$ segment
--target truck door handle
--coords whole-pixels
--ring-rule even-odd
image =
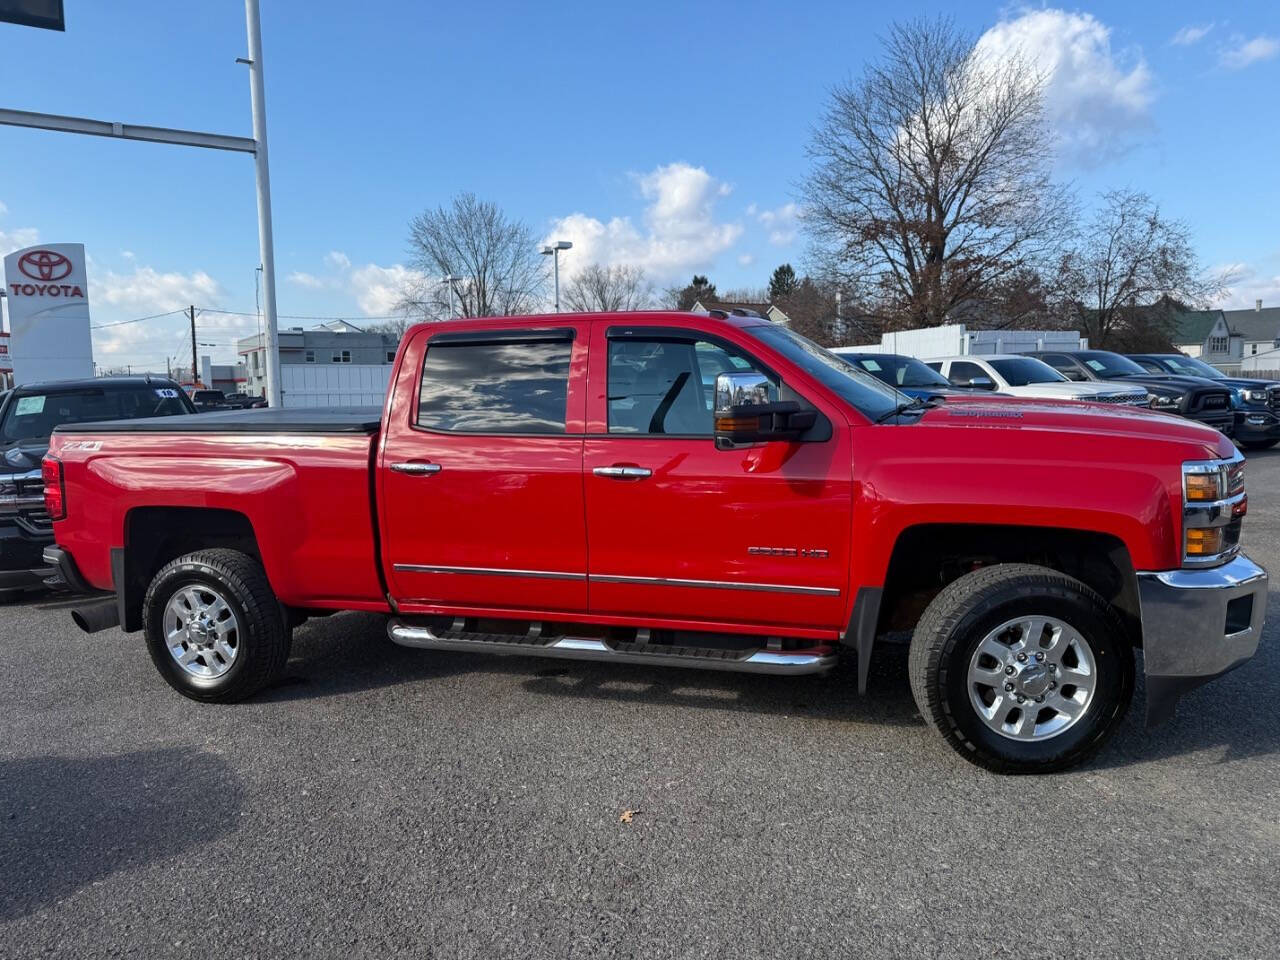
[[[425,462],[392,462],[389,468],[394,472],[416,476],[429,476],[439,473],[442,469],[441,464]]]
[[[614,478],[637,479],[651,477],[652,471],[648,468],[633,466],[624,466],[617,465],[593,468],[593,473],[597,476]]]

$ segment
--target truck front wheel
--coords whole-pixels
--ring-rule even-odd
[[[228,549],[208,549],[184,555],[161,568],[150,584],[143,603],[143,627],[150,656],[164,679],[182,695],[205,702],[234,702],[246,698],[278,678],[289,656],[290,632],[260,562],[241,552]]]
[[[1081,762],[1101,747],[1119,725],[1131,701],[1135,675],[1133,654],[1118,616],[1098,594],[1079,581],[1051,569],[1025,564],[1001,564],[973,571],[948,585],[929,605],[914,631],[909,658],[909,674],[913,695],[922,714],[965,759],[1000,773],[1040,773],[1062,769]]]

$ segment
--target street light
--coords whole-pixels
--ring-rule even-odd
[[[454,319],[454,283],[464,278],[450,274],[445,276],[441,279],[441,283],[446,284],[449,292],[449,319]]]
[[[553,258],[553,266],[555,297],[555,312],[560,312],[559,282],[558,275],[558,254],[560,250],[567,250],[572,248],[572,242],[566,241],[558,241],[551,245],[544,246],[541,250],[541,255],[551,255]]]

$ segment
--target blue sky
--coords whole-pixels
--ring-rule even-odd
[[[406,223],[412,215],[468,189],[529,223],[539,235],[574,240],[565,271],[592,260],[639,262],[659,286],[705,271],[722,288],[763,285],[778,262],[803,263],[804,241],[795,221],[796,184],[806,172],[805,144],[831,85],[860,73],[892,18],[946,11],[936,4],[706,2],[693,4],[331,2],[262,0],[280,311],[284,314],[363,316],[385,313],[404,274]],[[1173,0],[1059,8],[966,4],[958,22],[993,48],[1028,50],[1053,71],[1048,103],[1059,141],[1054,172],[1087,199],[1108,186],[1143,188],[1191,228],[1205,266],[1237,265],[1229,304],[1280,303],[1280,122],[1280,9],[1270,2],[1208,5]],[[252,162],[249,156],[0,127],[0,253],[33,241],[84,241],[89,248],[93,321],[105,324],[186,306],[253,312],[257,249]],[[249,114],[243,10],[238,0],[96,2],[68,0],[66,34],[0,24],[0,103],[12,108],[249,135]],[[189,356],[182,317],[171,317],[97,331],[97,360],[163,368],[165,356]],[[256,326],[254,319],[210,312],[200,316],[206,351],[230,359],[232,338]]]

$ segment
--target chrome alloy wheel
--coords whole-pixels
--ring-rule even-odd
[[[220,677],[232,667],[240,650],[240,627],[237,617],[223,596],[203,584],[184,586],[172,596],[165,609],[163,623],[166,645],[169,652],[184,671],[197,678],[210,679]]]
[[[970,661],[967,678],[970,702],[988,728],[1009,739],[1036,742],[1058,736],[1078,722],[1090,710],[1098,677],[1094,654],[1085,638],[1066,622],[1047,616],[1028,616],[1007,621],[988,633],[978,645]]]

